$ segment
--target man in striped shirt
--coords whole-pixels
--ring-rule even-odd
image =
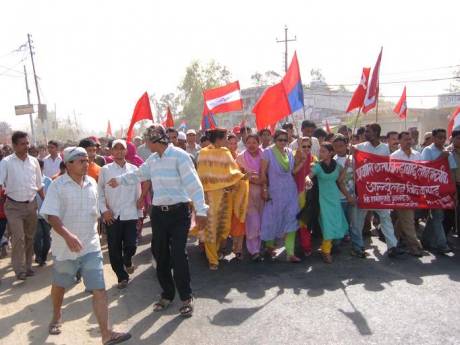
[[[144,134],[145,141],[152,153],[146,162],[135,172],[129,172],[110,180],[107,185],[113,186],[135,184],[143,181],[150,180],[153,188],[153,195],[151,216],[152,232],[152,238],[151,249],[157,264],[157,276],[163,292],[161,298],[155,305],[154,310],[161,311],[167,308],[174,298],[176,287],[178,291],[183,304],[179,310],[181,315],[187,317],[191,316],[193,312],[193,303],[187,254],[185,248],[191,220],[190,202],[193,202],[196,213],[196,223],[203,228],[207,219],[207,213],[208,207],[205,203],[203,188],[189,154],[183,150],[169,143],[169,139],[163,126],[155,124],[149,127]],[[171,266],[174,271],[174,278],[171,272]]]

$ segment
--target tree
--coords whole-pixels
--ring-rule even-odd
[[[208,64],[204,65],[199,61],[195,59],[186,69],[185,76],[178,88],[179,92],[177,99],[179,104],[182,108],[182,118],[186,120],[189,127],[194,128],[199,128],[201,122],[201,118],[203,110],[203,91],[210,88],[218,87],[230,82],[231,74],[227,68],[214,61],[209,62]]]
[[[262,74],[259,72],[254,73],[251,77],[252,82],[254,86],[257,86],[272,85],[280,81],[281,77],[281,75],[276,72],[272,70],[269,70]]]
[[[5,144],[9,142],[13,131],[10,124],[9,123],[4,121],[0,121],[0,142],[1,144]]]
[[[162,122],[166,113],[167,107],[169,106],[173,115],[175,115],[178,113],[180,102],[179,97],[173,93],[168,93],[163,95],[158,99],[157,99],[155,95],[150,96],[151,101],[153,105],[154,118],[154,122],[158,122],[158,121]]]

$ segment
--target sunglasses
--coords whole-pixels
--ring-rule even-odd
[[[301,147],[305,149],[307,148],[311,148],[311,145],[305,145],[303,146]]]
[[[289,139],[285,139],[281,138],[283,139],[278,139],[275,141],[282,142],[287,142],[288,140]]]

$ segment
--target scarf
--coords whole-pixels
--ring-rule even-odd
[[[288,172],[290,169],[289,155],[285,152],[284,154],[280,151],[276,145],[274,146],[273,147],[273,152],[277,161],[281,167],[285,172]]]
[[[246,149],[243,154],[243,155],[247,168],[248,171],[251,172],[260,173],[261,161],[261,149],[259,148],[255,157],[250,154]]]
[[[321,160],[320,165],[321,167],[326,174],[330,174],[331,173],[336,169],[337,163],[334,159],[331,159],[331,161],[329,165],[326,165],[323,160],[322,162]]]
[[[129,142],[127,144],[127,148],[126,161],[138,167],[143,164],[143,160],[139,155],[138,157],[136,147],[133,143]]]

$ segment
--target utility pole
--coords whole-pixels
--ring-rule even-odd
[[[288,28],[286,24],[284,28],[285,33],[285,37],[284,40],[276,40],[277,43],[285,43],[285,60],[284,58],[285,66],[285,73],[287,72],[288,66],[288,42],[291,42],[296,41],[296,36],[293,37],[295,38],[288,39]]]
[[[27,104],[31,104],[30,99],[30,90],[28,85],[28,81],[26,67],[25,65],[23,66],[24,70],[25,84],[26,88],[27,100]],[[30,112],[29,117],[31,129],[32,142],[35,146],[36,143],[34,127],[33,122],[33,118],[31,113]]]
[[[38,79],[36,73],[35,65],[34,60],[34,54],[32,49],[31,40],[31,34],[27,34],[28,40],[29,49],[30,53],[32,66],[33,70],[35,84],[37,97],[38,102],[38,106],[40,109],[41,102],[39,90],[38,85]],[[46,132],[45,119],[41,118],[43,128],[43,132],[45,143],[47,142]]]

